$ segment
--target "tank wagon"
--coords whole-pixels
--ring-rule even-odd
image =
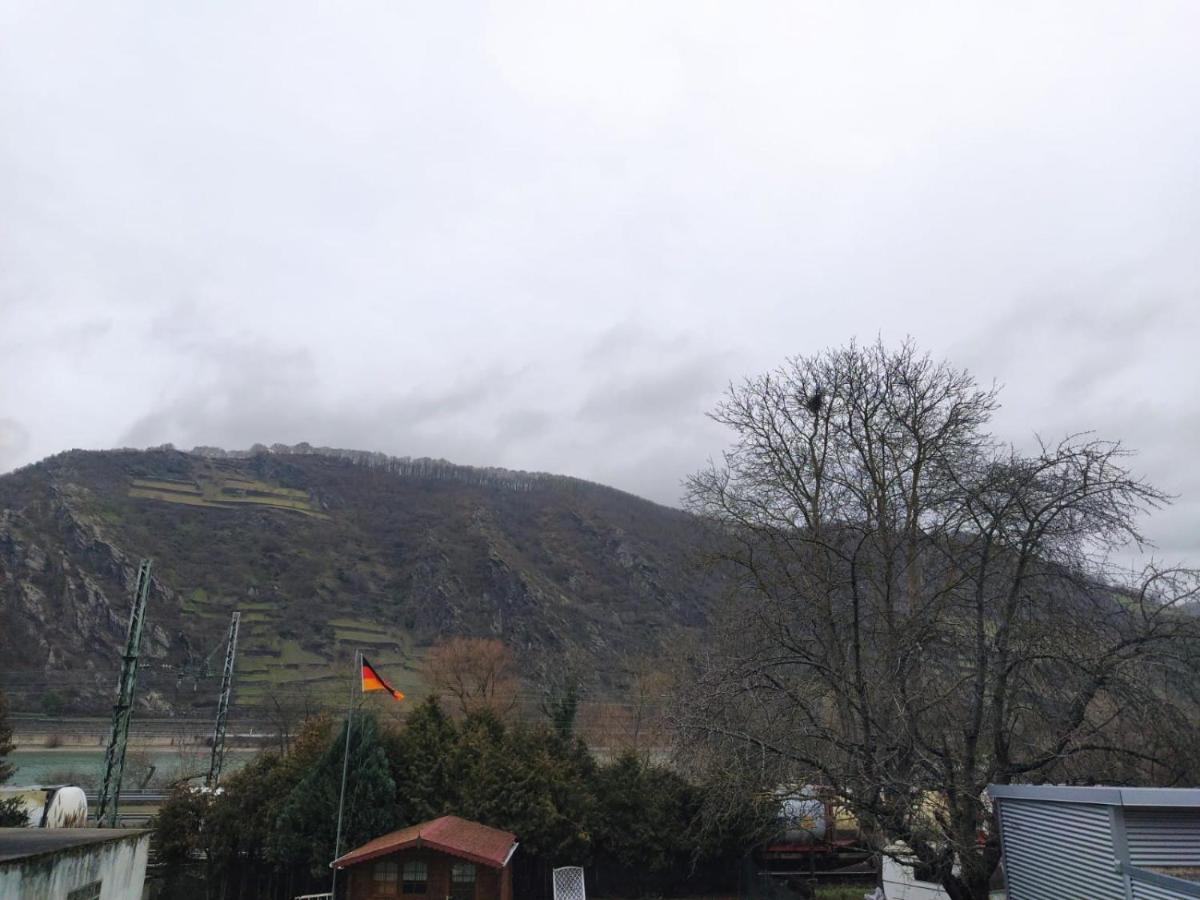
[[[808,785],[792,789],[782,788],[774,794],[779,806],[778,833],[758,848],[757,855],[760,870],[768,874],[783,876],[826,872],[861,865],[870,861],[872,854],[865,841],[858,821],[853,814],[842,806],[831,790],[814,785]]]

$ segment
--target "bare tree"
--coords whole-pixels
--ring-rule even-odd
[[[621,660],[622,686],[605,694],[605,699],[593,698],[580,706],[580,731],[593,751],[615,756],[631,752],[648,762],[670,747],[670,737],[664,721],[666,701],[670,694],[672,673],[663,669],[663,660],[631,655]]]
[[[434,691],[452,696],[464,714],[480,708],[488,708],[502,715],[511,711],[516,703],[520,684],[511,652],[501,641],[494,639],[456,637],[432,647],[425,660],[425,676]]]
[[[672,675],[662,669],[662,661],[643,657],[634,657],[626,660],[624,667],[626,672],[627,688],[626,692],[627,726],[624,743],[625,748],[632,750],[647,759],[654,753],[662,750],[669,741],[663,727],[664,699],[668,693]]]
[[[732,387],[712,417],[732,429],[736,441],[721,461],[689,479],[690,507],[714,524],[713,560],[731,575],[735,589],[716,639],[693,655],[691,678],[673,714],[683,750],[696,761],[767,786],[814,783],[830,787],[883,845],[900,840],[934,871],[953,900],[984,898],[1000,851],[983,795],[990,782],[1103,777],[1119,768],[1125,777],[1162,781],[1179,777],[1180,752],[1197,733],[1173,674],[1182,672],[1196,621],[1179,609],[1196,595],[1193,572],[1153,570],[1121,579],[1112,561],[1119,547],[1142,543],[1135,520],[1166,502],[1165,495],[1129,473],[1121,446],[1080,435],[1024,455],[992,440],[984,430],[997,404],[995,391],[905,345],[894,351],[851,344]]]
[[[272,726],[279,754],[284,756],[290,751],[294,737],[312,717],[317,714],[320,707],[313,697],[311,689],[306,686],[299,691],[273,692],[268,695],[269,704],[265,709],[265,713]],[[355,671],[354,678],[359,675]]]

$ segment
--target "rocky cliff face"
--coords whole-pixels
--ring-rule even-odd
[[[20,701],[53,692],[64,698],[75,695],[86,704],[111,687],[116,671],[111,649],[123,647],[137,562],[104,536],[102,529],[78,509],[79,487],[50,484],[37,503],[0,509],[0,609],[4,624],[0,636],[0,677]],[[161,624],[151,623],[144,633],[142,649],[147,666],[167,656],[168,638]],[[172,591],[160,582],[153,583],[150,596],[158,606],[173,603]],[[145,705],[164,709],[168,706],[152,692],[145,693]]]
[[[700,530],[689,516],[608,488],[562,477],[453,466],[441,461],[392,459],[375,454],[279,445],[241,455],[206,449],[66,453],[0,478],[0,678],[18,706],[32,708],[61,699],[74,710],[102,712],[111,701],[139,557],[156,560],[139,679],[142,704],[178,712],[209,705],[216,688],[201,676],[217,667],[230,611],[243,612],[236,696],[245,707],[301,696],[317,703],[342,699],[343,670],[357,647],[390,669],[405,690],[420,692],[420,658],[431,643],[454,634],[498,637],[512,647],[526,673],[568,652],[587,660],[601,684],[615,681],[628,658],[652,654],[671,636],[704,623],[717,592],[694,565]]]

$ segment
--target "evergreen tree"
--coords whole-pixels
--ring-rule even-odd
[[[691,784],[672,770],[649,764],[630,750],[612,763],[600,768],[593,782],[595,791],[594,832],[597,860],[624,894],[663,894],[696,877],[703,883],[715,883],[737,870],[737,861],[758,839],[767,818],[751,796],[741,797],[730,814],[718,824],[705,818],[703,786]]]
[[[552,865],[600,863],[611,891],[657,893],[697,883],[712,884],[714,874],[737,870],[731,863],[752,843],[753,805],[747,799],[745,816],[716,823],[701,814],[704,788],[630,754],[608,765],[598,767],[586,746],[549,725],[508,727],[488,709],[471,713],[457,726],[433,699],[416,706],[401,729],[386,730],[370,715],[355,716],[341,853],[394,829],[449,813],[516,833],[525,854]],[[345,733],[333,733],[326,719],[308,723],[285,756],[267,752],[224,780],[219,795],[181,789],[170,796],[157,821],[156,845],[164,859],[178,864],[202,855],[208,860],[203,880],[213,896],[263,896],[273,877],[326,878],[333,852]]]
[[[334,854],[338,805],[345,746],[345,729],[343,725],[341,736],[330,744],[312,768],[290,793],[277,820],[271,846],[275,857],[282,862],[307,865],[313,873],[326,872]],[[346,786],[341,853],[397,828],[396,788],[375,717],[369,713],[360,713],[355,718],[350,744],[349,775]]]
[[[224,778],[219,791],[211,794],[189,786],[180,786],[169,794],[154,821],[155,845],[161,858],[169,864],[167,886],[170,896],[191,896],[199,890],[194,880],[189,880],[188,863],[201,855],[205,860],[202,889],[210,896],[224,896],[232,886],[235,896],[242,896],[243,882],[250,881],[250,896],[261,896],[262,882],[278,872],[272,839],[276,822],[293,791],[327,751],[333,738],[327,716],[306,719],[289,752],[282,757],[274,752],[263,752],[241,769]]]
[[[604,855],[623,867],[655,872],[668,868],[674,860],[680,835],[686,820],[686,786],[681,779],[648,767],[631,751],[599,771],[596,781],[597,813],[596,818],[597,840],[604,849]]]
[[[560,737],[568,738],[573,734],[578,708],[578,686],[577,679],[573,676],[568,676],[559,694],[551,698],[549,708],[549,718],[554,729]]]
[[[197,852],[201,850],[201,834],[208,834],[207,819],[211,800],[211,796],[186,785],[178,785],[167,796],[154,820],[154,845],[159,858],[167,864],[185,863]]]
[[[221,791],[210,813],[208,824],[211,831],[218,837],[218,851],[231,860],[243,859],[251,863],[261,863],[265,858],[275,823],[285,802],[296,785],[282,759],[274,753],[264,753],[224,780]]]
[[[404,824],[413,824],[440,816],[457,809],[460,785],[453,764],[454,750],[459,740],[459,730],[441,707],[436,697],[430,697],[415,708],[407,718],[402,730],[385,735],[391,774],[396,786],[397,798],[397,818]]]
[[[495,717],[485,712],[470,716],[464,723],[455,762],[462,784],[461,815],[484,823],[509,830],[520,836],[525,851],[558,864],[582,864],[591,857],[591,839],[588,825],[591,803],[590,778],[595,768],[589,755],[579,742],[564,740],[546,727],[506,729]]]
[[[13,731],[8,714],[8,699],[6,694],[0,690],[0,784],[6,783],[15,772],[15,766],[7,761],[7,757],[15,747],[12,737]],[[27,824],[27,817],[20,799],[16,797],[0,801],[0,827],[19,827]]]

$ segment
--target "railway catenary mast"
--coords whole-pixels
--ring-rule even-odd
[[[125,648],[114,707],[110,740],[106,751],[104,776],[97,811],[97,824],[101,827],[115,827],[117,823],[119,798],[132,710],[141,639],[145,616],[145,608],[151,581],[151,559],[142,559],[139,565]]]
[[[218,785],[224,757],[227,718],[230,701],[240,618],[240,612],[235,610],[232,614],[228,638],[215,726],[213,736],[211,761],[205,784],[210,789],[215,789]]]

